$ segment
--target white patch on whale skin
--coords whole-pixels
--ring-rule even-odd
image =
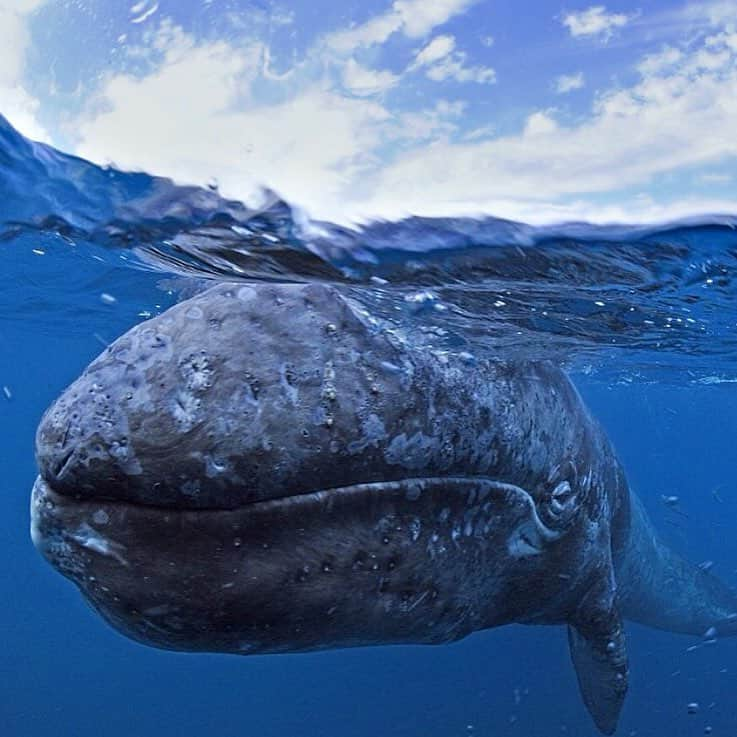
[[[252,287],[248,286],[244,286],[239,288],[237,294],[237,298],[241,301],[248,302],[254,299],[257,295],[257,291]]]
[[[400,465],[406,468],[414,470],[426,467],[429,461],[437,451],[438,445],[438,440],[419,431],[408,438],[405,432],[395,436],[385,451],[384,456],[387,463],[394,465]]]
[[[441,555],[447,552],[447,550],[440,536],[437,532],[433,532],[430,537],[427,543],[426,549],[431,559],[435,559],[436,555]]]
[[[428,590],[426,590],[408,601],[404,601],[400,602],[399,607],[400,612],[404,613],[408,613],[412,612],[415,608],[425,600],[430,593]]]
[[[47,536],[43,538],[41,549],[45,555],[60,572],[73,578],[77,579],[83,575],[85,571],[84,565],[74,553],[72,546],[59,535],[55,536]]]
[[[41,478],[37,477],[33,489],[31,499],[31,537],[34,545],[49,561],[55,567],[63,574],[78,581],[85,573],[85,567],[80,555],[76,555],[68,539],[68,534],[57,526],[48,524],[47,514],[53,514],[55,505],[45,494],[46,484]]]
[[[415,542],[420,538],[422,526],[420,518],[414,517],[409,524],[409,529],[410,537],[412,542]]]
[[[402,368],[399,366],[388,361],[381,361],[380,365],[382,369],[383,369],[389,373],[398,374],[402,372]]]
[[[459,547],[458,540],[462,537],[462,533],[460,525],[457,522],[453,524],[451,531],[451,540],[455,543],[456,547]]]
[[[334,401],[337,397],[337,393],[335,385],[336,373],[333,361],[329,360],[325,362],[323,373],[323,378],[321,396],[323,400]]]
[[[182,432],[187,432],[192,428],[195,423],[200,402],[197,398],[188,392],[180,391],[172,405],[171,409],[173,417],[178,424]]]
[[[113,439],[108,450],[110,456],[116,458],[120,467],[128,476],[139,475],[143,473],[142,466],[130,447],[127,442],[123,443]]]
[[[214,457],[209,453],[204,455],[205,469],[206,476],[209,478],[214,478],[222,474],[228,470],[228,464],[224,460]]]
[[[280,370],[280,383],[283,391],[287,399],[294,408],[298,405],[299,393],[298,387],[288,381],[287,375],[289,368],[286,364],[282,364]]]
[[[386,430],[383,421],[375,413],[371,413],[361,424],[361,429],[363,436],[360,440],[349,443],[347,447],[349,453],[353,454],[361,452],[370,446],[376,448],[387,436]]]
[[[128,561],[123,557],[121,553],[125,548],[118,544],[110,541],[100,535],[99,532],[86,523],[82,523],[75,533],[69,535],[69,537],[82,547],[110,558],[111,557],[117,561],[122,565],[129,566]]]
[[[39,517],[33,515],[31,526],[31,536],[34,546],[63,574],[79,579],[84,573],[84,566],[78,557],[74,555],[73,548],[62,533],[52,533],[43,529]]]
[[[494,524],[493,507],[487,496],[492,492],[503,493],[509,505],[518,505],[525,509],[524,517],[511,532],[507,541],[507,548],[510,555],[516,558],[526,557],[540,554],[544,549],[546,544],[557,540],[565,533],[565,529],[548,527],[539,516],[534,499],[529,492],[513,484],[488,481],[480,486],[488,486],[485,494],[477,493],[467,498],[467,501],[476,500],[476,504],[466,508],[460,519],[451,519],[451,508],[443,508],[438,515],[438,522],[442,525],[448,524],[450,540],[456,547],[460,548],[464,538],[481,537],[487,534]],[[575,497],[568,482],[559,484],[556,490],[559,503],[566,505]],[[437,551],[437,533],[433,533],[428,544],[428,552],[433,558]],[[480,504],[482,498],[487,500]]]
[[[211,387],[214,379],[214,371],[210,364],[210,359],[204,350],[198,353],[194,353],[179,360],[179,372],[181,377],[185,382],[186,390],[191,393],[200,394]]]
[[[193,305],[186,310],[185,315],[187,318],[196,320],[203,318],[204,314],[201,308],[195,305]]]

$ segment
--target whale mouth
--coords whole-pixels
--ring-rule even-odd
[[[432,505],[438,512],[440,523],[451,506],[485,511],[476,521],[465,515],[463,524],[454,535],[479,537],[486,534],[500,516],[500,510],[515,509],[520,522],[508,539],[509,552],[514,556],[536,555],[547,544],[559,538],[563,530],[550,526],[540,515],[535,501],[530,493],[516,485],[478,476],[451,476],[408,478],[398,480],[369,482],[243,503],[233,508],[196,508],[146,504],[126,500],[94,499],[58,493],[42,476],[37,476],[31,498],[31,533],[34,544],[58,568],[59,550],[84,549],[89,553],[109,557],[127,566],[122,552],[128,544],[110,540],[113,534],[119,539],[127,536],[126,528],[145,526],[149,521],[163,519],[172,531],[199,521],[209,524],[214,520],[231,520],[255,519],[268,520],[299,519],[299,515],[318,510],[327,515],[348,507],[364,506],[369,519],[388,499],[394,507],[411,508],[432,497]]]
[[[90,604],[114,628],[138,641],[168,649],[241,652],[245,641],[252,652],[282,652],[325,647],[325,641],[350,645],[386,642],[442,642],[462,636],[484,620],[486,609],[475,609],[458,589],[465,577],[453,575],[447,561],[458,554],[468,565],[467,576],[503,582],[509,569],[533,570],[541,556],[564,532],[544,524],[531,494],[512,484],[476,477],[430,477],[365,483],[246,503],[233,509],[200,509],[150,506],[128,501],[82,498],[56,493],[40,475],[32,489],[31,533],[35,546],[53,567],[76,584]],[[407,613],[428,606],[438,627],[431,630]],[[337,623],[325,617],[338,603]],[[460,614],[443,603],[457,600]],[[315,626],[303,630],[303,616]],[[397,613],[387,625],[386,611]],[[345,591],[357,591],[355,603]]]
[[[528,505],[539,530],[546,538],[556,533],[549,529],[538,515],[534,499],[529,492],[514,484],[478,475],[461,476],[457,475],[412,477],[355,483],[323,489],[318,489],[238,503],[233,506],[191,507],[186,504],[162,503],[105,497],[78,496],[57,490],[43,475],[38,475],[34,484],[32,498],[47,497],[53,500],[55,506],[65,508],[112,507],[145,509],[152,513],[202,514],[254,510],[259,511],[292,505],[323,504],[329,509],[331,499],[338,496],[354,496],[379,491],[389,494],[402,491],[408,501],[418,500],[426,489],[445,486],[449,489],[471,489],[471,500],[477,495],[483,499],[493,493],[519,497]]]

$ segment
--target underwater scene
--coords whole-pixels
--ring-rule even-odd
[[[0,292],[0,460],[6,491],[0,530],[4,551],[1,579],[0,732],[11,737],[182,737],[513,737],[622,735],[649,737],[737,734],[737,238],[737,208],[710,195],[681,207],[633,210],[631,221],[607,203],[596,218],[551,196],[543,218],[532,199],[505,210],[496,192],[440,188],[473,167],[473,150],[451,162],[441,140],[426,143],[438,160],[423,176],[419,152],[380,182],[395,208],[375,197],[339,205],[344,179],[357,189],[366,161],[335,184],[310,153],[298,168],[283,170],[295,189],[261,175],[256,162],[242,191],[232,185],[240,166],[208,142],[201,145],[222,176],[199,182],[172,141],[177,166],[135,166],[122,143],[117,161],[103,160],[88,127],[86,148],[75,145],[68,119],[56,137],[46,135],[50,122],[0,72],[0,249],[6,274]],[[493,69],[476,65],[457,45],[463,34],[430,37],[455,15],[479,11],[476,2],[398,0],[381,15],[357,18],[325,44],[341,57],[343,86],[364,103],[414,72],[435,83],[493,84]],[[171,62],[172,43],[190,59],[201,53],[173,8],[153,33],[166,5],[145,1],[116,11],[104,4],[0,2],[8,40],[39,32],[42,10],[69,38],[71,17],[99,24],[101,48],[123,24]],[[706,21],[692,9],[657,4],[658,28],[693,28],[691,44],[721,57],[719,79],[735,82],[737,7],[712,4]],[[615,50],[626,26],[664,45],[645,12],[600,6],[567,11],[540,3],[570,37]],[[199,28],[268,16],[273,38],[338,11],[320,3],[306,15],[274,4],[198,3]],[[414,44],[415,59],[394,82],[345,57],[397,37]],[[511,182],[555,180],[541,147],[530,160],[522,150],[538,135],[559,135],[552,120],[534,119],[508,166],[525,171]],[[291,72],[271,68],[260,56],[263,83],[292,84]],[[145,92],[130,77],[115,89],[155,98],[173,78]],[[716,68],[702,57],[687,73],[695,86]],[[128,58],[145,80],[152,60],[133,46]],[[312,170],[334,198],[318,201],[308,177]],[[731,150],[726,142],[718,175],[726,193]],[[585,82],[568,76],[554,94],[575,93]],[[656,72],[681,62],[674,49]],[[463,147],[492,134],[470,131]],[[725,135],[724,118],[703,131]],[[635,144],[643,167],[647,140]],[[409,143],[396,133],[397,157]],[[539,155],[540,179],[528,168]]]

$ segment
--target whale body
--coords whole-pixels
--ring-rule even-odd
[[[167,649],[250,654],[397,643],[445,643],[479,630],[511,623],[565,625],[583,699],[601,732],[613,734],[627,688],[628,670],[623,618],[683,634],[737,634],[737,596],[713,575],[683,560],[658,540],[605,435],[562,370],[545,362],[484,360],[411,346],[400,334],[374,322],[361,307],[329,285],[218,285],[133,328],[106,349],[45,413],[37,433],[38,477],[32,493],[32,537],[42,554],[74,584],[115,629],[143,643]]]

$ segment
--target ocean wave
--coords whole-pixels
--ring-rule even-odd
[[[0,305],[5,320],[48,314],[67,289],[69,320],[86,290],[98,290],[101,278],[110,290],[132,294],[143,270],[177,276],[177,289],[188,291],[205,280],[321,281],[333,284],[363,304],[372,318],[440,350],[463,350],[470,355],[555,359],[579,370],[634,376],[652,369],[703,382],[716,375],[726,384],[737,375],[737,320],[735,278],[737,271],[737,215],[719,215],[649,226],[620,224],[604,226],[580,222],[539,227],[497,218],[412,218],[348,227],[310,219],[272,192],[263,191],[258,208],[224,198],[215,189],[181,186],[165,178],[102,167],[24,138],[0,116],[0,238],[8,264],[10,251],[29,253],[40,243],[57,254],[52,271],[66,273],[66,278],[44,283],[40,260],[16,258],[17,268],[36,271],[39,278],[10,280]],[[115,264],[101,276],[84,258]],[[74,245],[76,258],[58,248]]]

